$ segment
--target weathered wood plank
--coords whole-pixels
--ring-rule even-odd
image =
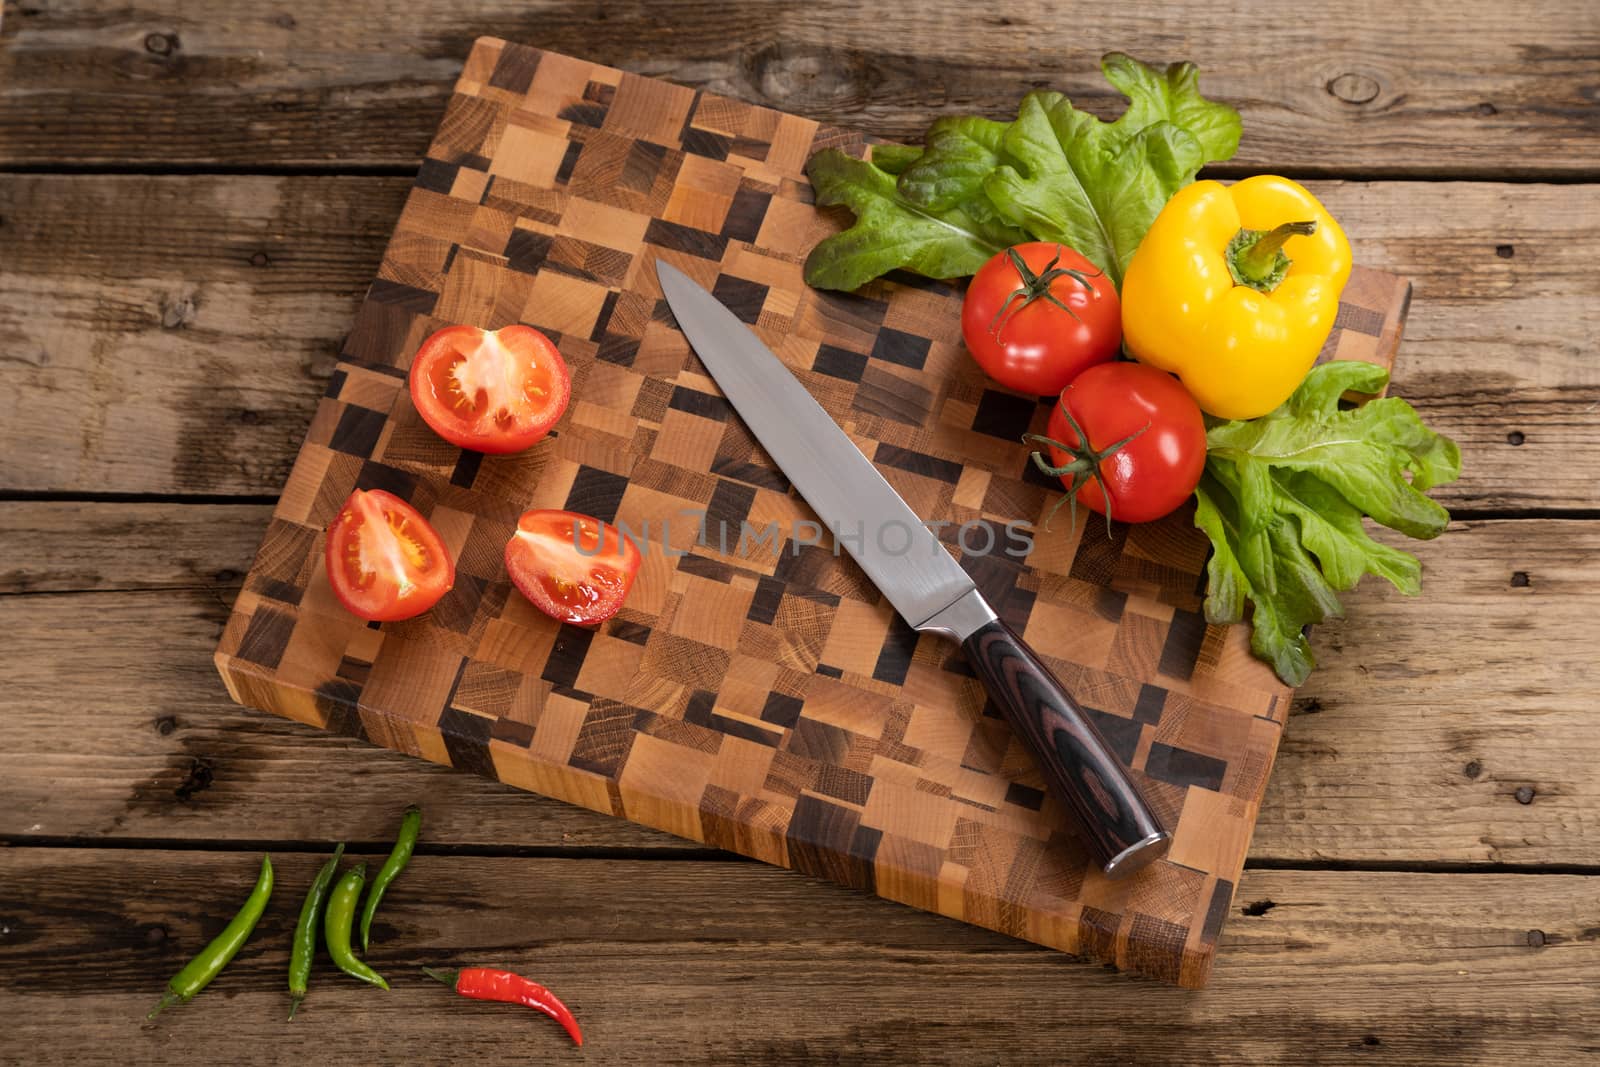
[[[278,853],[276,897],[251,942],[206,993],[148,1025],[141,1019],[169,975],[225,923],[255,875],[259,854],[22,848],[0,852],[0,878],[8,887],[0,952],[9,979],[0,990],[0,1054],[44,1047],[71,1063],[169,1062],[182,1048],[184,1058],[244,1064],[310,1057],[313,1061],[510,1063],[571,1053],[555,1025],[521,1010],[462,1001],[420,974],[419,966],[482,963],[510,966],[543,980],[574,1009],[585,1029],[587,1056],[609,1063],[1061,1063],[1065,1047],[1072,1062],[1310,1064],[1489,1063],[1517,1057],[1572,1064],[1593,1055],[1600,1018],[1600,930],[1595,877],[1248,871],[1238,900],[1260,914],[1231,917],[1211,988],[1201,995],[1124,978],[1047,951],[760,865],[419,856],[383,900],[369,959],[395,986],[388,994],[350,981],[319,960],[305,1007],[292,1026],[283,1021],[288,937],[302,893],[322,855]]]
[[[11,563],[11,547],[51,538],[49,555],[0,576],[0,591],[61,588],[153,591],[0,597],[11,668],[7,715],[0,716],[0,772],[13,803],[0,807],[0,834],[73,839],[319,840],[327,838],[326,812],[340,811],[354,840],[381,840],[400,801],[417,796],[428,809],[431,841],[489,846],[688,847],[677,839],[231,706],[209,661],[233,588],[215,576],[244,571],[269,508],[15,503],[0,505],[0,557]],[[1253,859],[1593,865],[1600,831],[1600,744],[1592,728],[1593,650],[1600,642],[1592,605],[1600,592],[1600,523],[1528,520],[1462,524],[1418,549],[1426,568],[1424,595],[1408,600],[1371,581],[1347,599],[1349,619],[1319,628],[1314,641],[1323,665],[1300,694],[1252,845]],[[161,529],[175,559],[170,567],[140,558],[150,550],[125,536],[130,524]],[[58,651],[67,642],[77,650],[66,683]]]
[[[1585,0],[1528,6],[1479,1],[1411,7],[1402,19],[1390,6],[1317,5],[1286,19],[1271,0],[1202,9],[1168,0],[1153,5],[1077,7],[999,0],[980,12],[951,1],[893,9],[828,0],[800,5],[753,5],[735,9],[701,0],[596,5],[514,0],[347,5],[288,0],[264,8],[218,0],[142,0],[114,9],[84,1],[45,4],[13,0],[7,4],[0,69],[0,163],[331,165],[414,164],[423,151],[474,36],[490,33],[896,138],[916,137],[938,113],[1006,114],[1029,87],[1058,87],[1086,106],[1109,112],[1121,106],[1095,69],[1101,52],[1130,48],[1153,60],[1193,59],[1202,67],[1206,92],[1239,106],[1248,132],[1235,169],[1310,168],[1323,172],[1476,176],[1594,174],[1599,126],[1592,96],[1592,61],[1600,23]]]
[[[6,246],[0,281],[0,489],[271,494],[281,487],[362,291],[374,273],[408,183],[401,179],[281,178],[15,177],[0,179],[0,235]],[[1592,356],[1600,325],[1600,281],[1585,253],[1600,237],[1600,186],[1313,182],[1351,233],[1360,261],[1411,276],[1417,284],[1395,386],[1433,422],[1463,442],[1466,476],[1439,494],[1452,507],[1504,509],[1600,507],[1600,361]],[[41,448],[40,426],[73,444]]]
[[[204,505],[27,501],[0,505],[0,594],[173,589],[216,589],[229,601],[261,539],[273,509],[265,504]]]

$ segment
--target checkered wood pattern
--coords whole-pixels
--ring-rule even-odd
[[[472,52],[313,422],[216,654],[231,694],[242,703],[1188,987],[1206,981],[1289,705],[1289,692],[1249,653],[1245,628],[1207,627],[1200,613],[1206,543],[1184,513],[1157,524],[1108,531],[1099,517],[1042,528],[1060,487],[1033,471],[1019,435],[1043,429],[1049,406],[989,386],[959,345],[959,288],[909,277],[874,284],[857,296],[813,291],[800,280],[805,252],[844,220],[815,210],[802,166],[820,146],[864,149],[861,135],[556,54],[482,38]],[[991,707],[955,645],[910,631],[849,559],[794,541],[739,543],[741,519],[759,527],[814,518],[732,412],[674,324],[654,277],[658,257],[686,271],[753,325],[921,516],[949,521],[943,536],[994,605],[1084,703],[1176,836],[1169,859],[1127,882],[1109,883],[1088,862],[1026,753]],[[495,327],[534,324],[555,339],[574,374],[573,402],[554,435],[522,456],[488,457],[450,447],[420,422],[404,383],[411,356],[428,333],[453,322]],[[427,514],[459,562],[456,588],[421,619],[378,626],[351,617],[335,602],[322,566],[323,530],[355,487],[390,489]],[[554,624],[511,589],[501,555],[521,511],[535,507],[573,509],[649,531],[649,552],[626,609],[595,631]],[[1409,287],[1392,276],[1357,270],[1324,358],[1391,360]],[[1036,526],[1026,558],[1005,554],[1009,521]]]

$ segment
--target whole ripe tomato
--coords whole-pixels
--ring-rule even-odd
[[[411,504],[383,490],[353,491],[327,530],[325,553],[326,570],[334,592],[344,606],[359,617],[374,621],[397,621],[414,617],[432,608],[454,584],[455,566],[436,531]]]
[[[991,258],[972,279],[962,305],[963,340],[980,366],[995,381],[1009,389],[1042,396],[1057,394],[1086,368],[1113,359],[1121,344],[1121,305],[1112,279],[1076,251],[1054,243],[1034,242],[1015,246]]]
[[[615,527],[590,516],[563,510],[532,510],[523,514],[506,548],[505,562],[513,584],[542,612],[562,622],[593,626],[613,616],[620,610],[642,562],[639,548]]]
[[[1062,393],[1051,414],[1045,436],[1032,438],[1047,446],[1050,463],[1040,468],[1060,476],[1076,501],[1112,519],[1130,523],[1150,522],[1171,513],[1193,493],[1206,463],[1206,435],[1201,411],[1180,381],[1166,373],[1139,363],[1117,362],[1093,366],[1079,375]]]
[[[488,453],[509,453],[523,451],[544,437],[566,409],[571,389],[569,371],[554,344],[539,330],[520,324],[489,331],[470,326],[451,326],[435,332],[422,345],[413,361],[409,378],[413,403],[427,424],[444,439],[462,448]]]

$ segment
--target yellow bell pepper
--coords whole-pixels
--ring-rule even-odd
[[[1214,181],[1195,182],[1171,197],[1140,244],[1126,272],[1121,293],[1124,341],[1137,360],[1178,375],[1204,411],[1226,419],[1249,419],[1271,412],[1289,397],[1310,369],[1333,326],[1339,298],[1352,266],[1349,244],[1339,225],[1310,193],[1296,182],[1277,176],[1257,176],[1226,186]]]

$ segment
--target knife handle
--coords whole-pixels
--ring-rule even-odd
[[[991,619],[962,640],[963,649],[991,698],[1039,761],[1047,785],[1074,815],[1096,862],[1108,877],[1123,877],[1165,854],[1172,838],[1158,821],[1124,767],[1094,724],[1025,642],[1003,620]]]

